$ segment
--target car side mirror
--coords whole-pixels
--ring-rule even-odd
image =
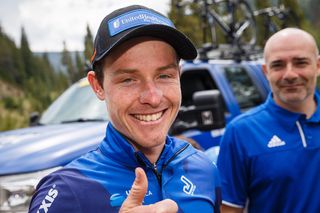
[[[225,123],[224,110],[221,95],[219,90],[206,90],[202,91],[198,91],[193,94],[193,101],[194,105],[186,107],[182,106],[175,121],[172,126],[169,133],[173,135],[181,134],[183,132],[189,130],[194,129],[202,131],[208,131],[225,127]]]
[[[31,114],[30,112],[29,121],[29,126],[36,126],[40,123],[38,123],[40,118],[40,114],[37,112],[32,112]]]

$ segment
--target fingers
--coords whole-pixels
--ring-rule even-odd
[[[143,205],[135,207],[129,210],[128,213],[176,213],[178,210],[178,206],[173,200],[167,199],[158,202],[154,204],[148,205]]]
[[[127,198],[123,203],[120,209],[119,213],[172,213],[176,213],[178,210],[178,205],[172,200],[168,199],[160,201],[154,204],[148,205],[142,205],[144,198],[148,188],[148,181],[145,172],[140,168],[136,168],[135,173],[136,177],[133,184],[129,194]]]
[[[120,213],[124,213],[129,212],[129,210],[135,207],[142,205],[143,200],[148,188],[148,183],[146,175],[142,168],[136,168],[135,173],[136,177],[133,184],[129,194],[128,196],[122,205],[120,211]]]
[[[144,213],[150,212],[161,213],[176,213],[178,210],[178,205],[173,200],[169,199],[165,199],[165,200],[160,201],[152,205],[146,206],[144,207],[146,207],[145,211],[141,211]],[[149,209],[146,208],[150,207],[149,208]]]

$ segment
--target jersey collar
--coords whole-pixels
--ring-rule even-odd
[[[315,95],[315,99],[317,103],[317,109],[316,110],[314,114],[308,119],[306,119],[306,115],[301,113],[292,112],[283,108],[276,104],[273,98],[273,94],[271,93],[269,94],[267,99],[266,101],[266,105],[267,111],[268,109],[271,114],[274,114],[280,124],[289,130],[290,130],[295,126],[297,121],[301,120],[305,120],[306,122],[315,123],[319,123],[320,121],[320,106],[318,103],[320,103],[320,97],[318,93],[316,91]]]

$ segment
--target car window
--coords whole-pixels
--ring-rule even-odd
[[[89,84],[86,80],[83,80],[75,84],[68,89],[55,101],[50,106],[43,114],[39,122],[41,124],[52,124],[82,121],[108,120],[108,116],[106,112],[106,107],[104,102],[99,100],[95,95],[92,90]]]
[[[182,106],[189,106],[194,104],[192,98],[194,93],[198,91],[219,89],[218,88],[216,84],[210,74],[208,70],[204,70],[200,69],[202,70],[190,70],[186,72],[184,72],[181,76],[181,80],[182,100]],[[226,111],[225,103],[223,99],[223,106]]]
[[[258,105],[262,103],[264,99],[249,75],[247,72],[246,68],[241,66],[230,66],[224,68],[224,74],[229,83],[230,86],[236,98],[240,108],[243,111],[247,109]]]

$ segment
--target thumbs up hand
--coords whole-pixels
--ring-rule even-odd
[[[171,213],[175,213],[179,210],[177,205],[173,200],[167,199],[160,201],[154,204],[148,205],[142,205],[143,200],[148,188],[148,181],[145,172],[140,168],[136,168],[135,173],[136,177],[129,194],[127,198],[123,203],[119,212],[120,213]]]

